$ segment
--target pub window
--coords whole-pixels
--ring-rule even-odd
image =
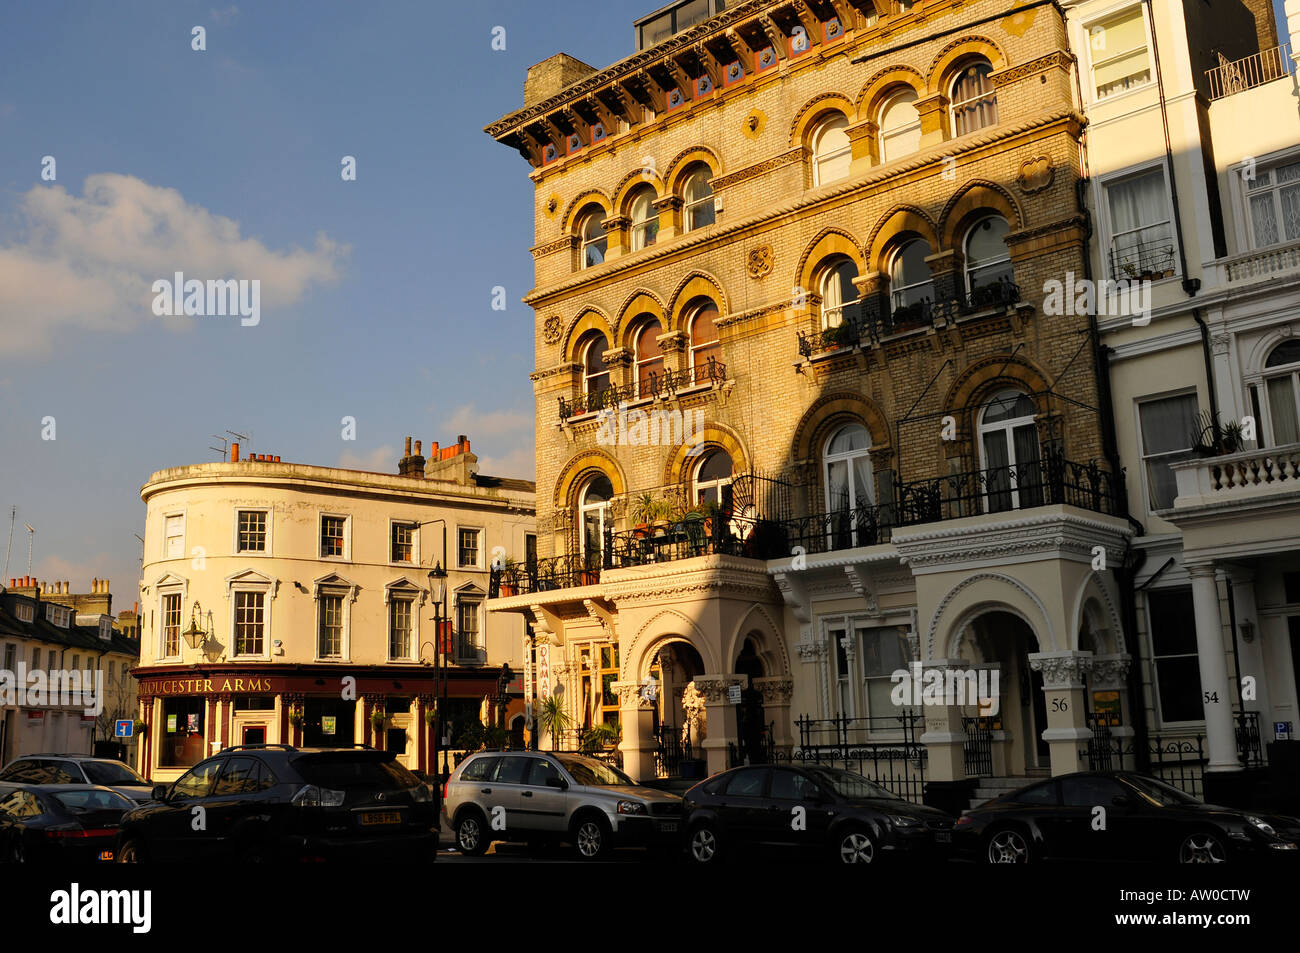
[[[265,613],[265,593],[254,591],[240,591],[235,593],[235,655],[264,655]]]
[[[263,510],[240,510],[238,516],[237,551],[241,553],[263,553],[267,551],[267,512]]]
[[[196,764],[205,756],[204,727],[206,700],[200,697],[168,697],[163,699],[162,713],[163,717],[160,765],[166,767],[185,767]]]

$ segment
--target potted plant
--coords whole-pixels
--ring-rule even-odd
[[[424,712],[424,718],[426,726],[432,727],[435,723],[437,719],[437,712],[436,707],[426,708]]]
[[[517,595],[517,576],[518,564],[516,560],[507,555],[502,560],[500,569],[499,586],[499,596],[504,597]]]
[[[295,727],[301,727],[304,721],[305,714],[303,708],[298,705],[292,705],[288,712],[288,719],[290,724]]]
[[[618,743],[620,739],[620,730],[615,726],[604,722],[594,725],[584,733],[580,748],[583,754],[592,754]]]
[[[647,534],[651,522],[656,519],[660,509],[659,502],[652,493],[647,491],[638,495],[632,503],[632,518],[635,523],[635,531],[639,537]]]
[[[378,732],[383,728],[387,718],[386,712],[380,708],[371,711],[370,718],[371,725],[374,731]]]
[[[822,333],[822,347],[827,350],[851,346],[856,343],[854,339],[855,335],[854,326],[848,322],[844,322],[838,325],[825,328]]]
[[[147,733],[149,729],[148,723],[140,719],[135,719],[133,729],[136,736],[141,736]]]
[[[540,701],[536,710],[536,719],[539,730],[550,737],[553,750],[558,750],[560,742],[560,735],[572,724],[572,718],[565,709],[562,698],[553,694]]]

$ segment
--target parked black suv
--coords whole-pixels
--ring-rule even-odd
[[[435,860],[439,833],[433,789],[395,761],[395,753],[363,748],[300,749],[285,745],[243,745],[230,747],[198,764],[171,785],[154,788],[154,802],[130,812],[122,819],[116,854],[118,862],[231,859],[244,862],[382,857],[386,860]]]

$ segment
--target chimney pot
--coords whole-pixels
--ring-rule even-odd
[[[415,456],[422,456],[422,441],[415,441]]]
[[[239,462],[240,456],[240,444],[237,442],[233,442],[230,447],[230,462]]]
[[[412,437],[408,436],[405,439],[405,455],[410,457],[411,453],[412,441]]]

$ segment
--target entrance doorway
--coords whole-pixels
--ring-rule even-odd
[[[999,713],[990,720],[992,729],[1006,731],[1011,741],[1007,754],[1007,772],[1013,776],[1050,769],[1050,744],[1042,738],[1048,722],[1041,672],[1031,670],[1028,656],[1039,651],[1039,643],[1030,626],[1018,616],[1006,611],[992,611],[972,620],[968,637],[975,643],[968,658],[997,664],[999,679]]]
[[[333,699],[309,699],[304,704],[303,741],[304,747],[351,747],[355,740],[355,728],[354,723],[356,703]]]
[[[703,757],[701,730],[693,729],[683,705],[683,696],[688,685],[705,671],[699,651],[685,641],[674,641],[661,646],[652,661],[651,671],[658,679],[658,690],[653,712],[653,727],[655,742],[655,773],[661,777],[683,776],[683,762],[690,764]]]
[[[242,743],[246,745],[264,745],[266,742],[266,725],[244,725],[242,731]]]
[[[740,763],[760,764],[769,762],[772,745],[772,731],[766,720],[761,692],[754,686],[754,679],[764,677],[765,670],[752,639],[746,637],[735,663],[735,672],[749,676],[749,684],[741,691],[741,703],[737,714],[739,741],[737,751]]]

